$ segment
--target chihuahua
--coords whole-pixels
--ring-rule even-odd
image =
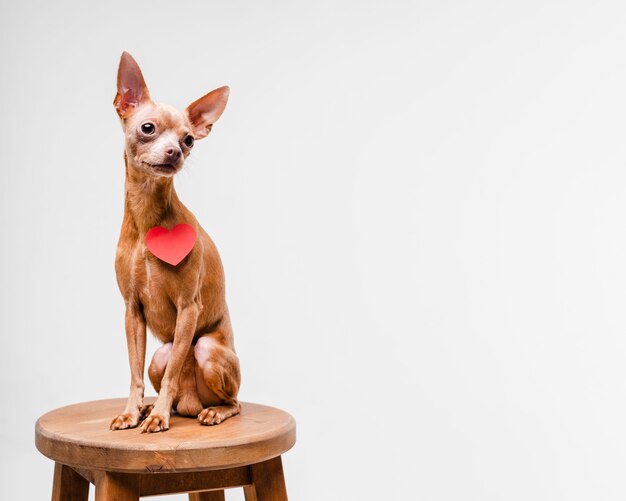
[[[216,425],[241,411],[237,397],[240,383],[239,361],[235,351],[232,328],[225,297],[224,272],[216,247],[194,216],[179,200],[173,185],[173,176],[180,171],[196,140],[206,137],[225,109],[229,93],[229,87],[221,87],[196,100],[182,112],[170,106],[154,102],[151,98],[139,66],[130,54],[124,52],[121,57],[117,78],[117,94],[113,102],[121,121],[125,139],[125,200],[123,220],[115,260],[117,281],[125,303],[125,326],[131,374],[130,394],[124,411],[111,421],[110,430],[119,430],[140,426],[141,432],[158,432],[168,430],[170,414],[173,409],[182,416],[195,416],[202,425]],[[162,260],[149,250],[145,236],[155,227],[166,233],[176,225],[190,226],[195,239],[188,254],[176,265]],[[164,344],[155,352],[148,370],[149,378],[158,395],[154,405],[144,406],[144,370],[146,346],[146,326]]]

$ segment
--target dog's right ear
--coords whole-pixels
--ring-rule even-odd
[[[142,73],[135,59],[128,52],[123,52],[120,61],[117,78],[117,94],[113,103],[120,118],[125,119],[129,117],[138,105],[150,99],[149,92],[144,80]]]

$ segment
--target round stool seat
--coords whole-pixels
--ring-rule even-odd
[[[110,421],[124,409],[127,399],[110,399],[82,403],[59,408],[42,416],[36,423],[36,446],[41,453],[59,463],[80,469],[99,470],[128,473],[184,472],[217,470],[255,464],[280,456],[294,445],[296,436],[295,421],[288,413],[272,407],[250,403],[242,403],[241,413],[215,426],[201,426],[196,419],[171,415],[169,431],[156,433],[141,433],[138,428],[114,431],[109,430]],[[151,403],[155,400],[147,398],[145,403]]]

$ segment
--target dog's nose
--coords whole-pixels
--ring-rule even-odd
[[[165,152],[165,155],[167,162],[176,163],[180,158],[182,154],[180,148],[169,147]]]

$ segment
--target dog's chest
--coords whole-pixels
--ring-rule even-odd
[[[173,278],[150,252],[142,245],[137,245],[129,255],[119,263],[118,272],[118,280],[126,301],[138,302],[141,306],[147,323],[153,333],[164,342],[172,339],[176,320],[176,295],[173,289]]]

